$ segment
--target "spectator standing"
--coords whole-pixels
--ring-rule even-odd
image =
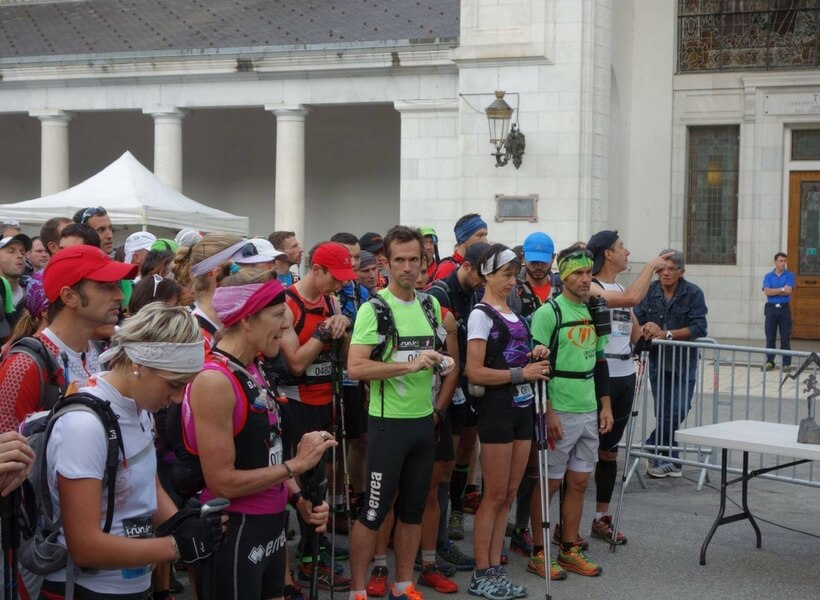
[[[774,255],[774,269],[764,276],[762,288],[766,299],[764,310],[764,327],[766,339],[766,347],[772,349],[776,348],[776,339],[779,331],[781,350],[790,350],[790,341],[792,326],[792,320],[790,308],[790,301],[795,285],[795,274],[787,270],[787,255],[781,251]],[[771,370],[775,368],[775,354],[767,354],[764,370]],[[791,371],[791,357],[787,355],[782,358],[783,371]]]

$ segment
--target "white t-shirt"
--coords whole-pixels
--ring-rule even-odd
[[[50,328],[46,328],[42,333],[60,350],[57,360],[60,366],[65,369],[66,379],[66,384],[75,383],[78,389],[86,385],[88,378],[99,370],[98,359],[98,351],[95,345],[89,341],[86,351],[82,353],[78,353],[67,346]]]
[[[115,512],[110,533],[114,535],[133,537],[151,537],[153,530],[152,519],[157,507],[156,484],[156,454],[153,449],[152,417],[146,410],[138,410],[134,401],[123,396],[99,374],[89,381],[89,385],[81,390],[111,403],[112,409],[118,416],[126,455],[129,459],[127,468],[121,465],[117,474],[115,501]],[[62,415],[55,425],[47,447],[48,479],[56,515],[59,515],[59,497],[57,485],[57,472],[67,479],[80,479],[89,478],[102,480],[107,452],[107,438],[101,422],[93,413],[78,411]],[[150,585],[152,565],[135,568],[99,570],[90,575],[76,568],[75,582],[97,593],[112,594],[138,593],[147,590]],[[101,515],[100,528],[104,527],[108,497],[107,487],[100,497]],[[65,581],[65,569],[45,576],[50,581]],[[59,541],[65,545],[64,533],[60,532]]]
[[[468,320],[468,325],[467,336],[468,340],[477,339],[488,340],[493,326],[493,319],[482,310],[473,310],[470,314]],[[514,312],[506,313],[497,311],[505,320],[513,324],[519,321],[518,317]]]
[[[632,325],[632,310],[628,308],[610,308],[611,320],[611,333],[607,337],[607,343],[605,349],[610,377],[622,377],[632,375],[635,371],[635,365],[631,357],[632,353],[631,339]],[[618,283],[602,282],[598,282],[603,289],[622,292],[624,288]],[[610,358],[609,355],[629,355],[629,359]]]

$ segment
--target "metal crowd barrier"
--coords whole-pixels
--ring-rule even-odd
[[[636,403],[638,413],[629,424],[635,428],[626,463],[627,473],[626,486],[635,476],[643,488],[647,487],[645,477],[645,460],[661,459],[680,468],[685,467],[698,469],[697,490],[702,489],[710,471],[719,469],[720,452],[708,447],[677,444],[674,440],[674,430],[735,420],[756,420],[797,425],[807,415],[806,380],[811,373],[817,376],[817,367],[813,364],[795,380],[794,373],[811,353],[721,344],[711,338],[702,338],[692,342],[655,340],[652,352],[657,352],[657,361],[651,361],[642,395]],[[820,476],[810,462],[761,476],[766,478],[820,488]],[[790,457],[759,455],[757,462],[761,468],[793,461]],[[729,451],[730,472],[739,473],[743,453]],[[767,354],[774,354],[777,367],[769,371],[764,369]],[[686,411],[686,393],[687,387],[692,390],[691,407]],[[783,369],[783,357],[791,357],[791,369]],[[655,395],[668,398],[669,402],[656,402]],[[678,424],[677,412],[683,417]]]

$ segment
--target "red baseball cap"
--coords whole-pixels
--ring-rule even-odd
[[[114,261],[99,248],[87,245],[74,245],[63,249],[54,254],[48,262],[43,275],[44,290],[49,302],[54,302],[59,298],[62,288],[72,286],[84,279],[107,283],[133,278],[138,272],[139,266],[135,264],[126,264]]]
[[[334,242],[328,242],[319,245],[313,252],[312,263],[328,269],[334,278],[340,281],[347,281],[356,280],[357,276],[352,267],[352,259],[349,251],[344,245]]]

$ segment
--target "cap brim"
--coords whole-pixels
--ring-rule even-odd
[[[333,268],[335,269],[328,268],[332,276],[339,281],[353,281],[358,279],[357,275],[352,268]]]
[[[534,262],[551,263],[553,259],[553,255],[548,254],[540,252],[524,252],[524,258],[526,262]]]
[[[139,271],[139,266],[135,264],[126,264],[113,261],[100,268],[84,276],[83,279],[100,282],[113,282],[125,279],[133,279]]]
[[[596,255],[593,260],[592,273],[595,274],[600,271],[603,265],[604,261],[604,255],[602,251],[601,253]]]

